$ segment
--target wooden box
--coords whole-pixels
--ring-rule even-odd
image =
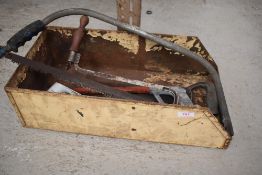
[[[51,76],[36,72],[23,66],[19,66],[5,87],[6,92],[21,122],[22,126],[32,128],[37,128],[93,135],[120,138],[157,142],[199,146],[208,147],[223,148],[227,147],[231,139],[229,135],[223,128],[216,116],[211,113],[207,107],[199,105],[188,107],[170,104],[163,105],[156,103],[151,103],[94,96],[77,96],[65,94],[47,92],[47,90],[56,80]],[[207,72],[202,66],[181,54],[162,47],[153,42],[122,31],[95,30],[89,29],[87,31],[80,49],[81,55],[80,66],[90,69],[122,76],[133,79],[165,85],[175,85],[186,87],[197,82],[208,80]],[[39,37],[27,54],[27,58],[43,62],[55,67],[63,68],[67,61],[73,28],[49,27]],[[197,37],[158,34],[159,36],[176,43],[193,51],[199,54],[209,61],[216,69],[216,64]],[[194,115],[187,117],[180,114],[189,112]]]

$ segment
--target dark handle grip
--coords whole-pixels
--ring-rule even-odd
[[[17,52],[19,47],[24,45],[25,43],[25,42],[29,41],[40,32],[44,30],[45,26],[45,25],[41,20],[37,20],[24,27],[24,28],[19,31],[8,40],[7,43],[6,49],[8,52],[12,51]]]
[[[79,28],[76,29],[73,34],[72,43],[70,49],[70,51],[78,52],[79,50],[80,44],[82,39],[85,34],[84,30],[86,26],[89,22],[89,18],[86,16],[81,16],[80,21],[80,23]]]

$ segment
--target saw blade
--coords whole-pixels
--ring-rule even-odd
[[[118,90],[106,85],[97,82],[89,79],[84,78],[76,74],[72,74],[63,70],[47,65],[37,61],[31,60],[13,53],[8,53],[4,56],[9,59],[13,62],[26,66],[36,71],[46,74],[50,74],[56,78],[70,83],[74,83],[82,87],[87,87],[95,91],[103,94],[108,97],[124,99],[132,100],[145,101],[151,101],[151,99],[122,91]]]

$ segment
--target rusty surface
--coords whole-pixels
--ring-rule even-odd
[[[81,57],[80,64],[81,67],[134,79],[165,85],[177,85],[185,87],[200,81],[206,81],[208,78],[207,73],[201,65],[182,55],[157,45],[152,42],[126,32],[120,31],[90,30],[86,32],[80,48]],[[50,27],[42,33],[27,55],[28,58],[37,60],[56,67],[65,68],[70,48],[73,28]],[[11,79],[7,86],[39,90],[45,90],[56,81],[50,76],[45,75],[20,67],[15,74],[16,79]],[[185,47],[201,55],[216,67],[215,63],[202,44],[197,37],[191,37],[167,35],[160,36]],[[200,105],[205,107],[203,100],[206,93],[200,90],[196,92],[194,101]],[[112,82],[104,81],[103,83],[114,86],[120,86],[124,84],[112,84]]]
[[[119,69],[127,69],[145,71],[162,72],[200,74],[207,74],[206,70],[199,64],[189,58],[178,54],[169,50],[163,49],[155,51],[153,50],[148,51],[146,47],[146,42],[143,38],[139,38],[135,35],[130,34],[126,32],[118,31],[88,30],[84,38],[80,49],[81,57],[80,66],[96,69],[114,68]],[[63,64],[68,55],[68,49],[71,41],[72,29],[68,28],[58,28],[50,27],[50,30],[46,31],[47,35],[46,44],[51,52],[46,54],[54,58],[54,65]],[[171,40],[183,46],[188,46],[191,50],[203,55],[203,57],[211,62],[216,67],[212,59],[199,40],[195,37],[189,37],[185,41],[185,37],[177,36],[177,40],[174,39],[175,36],[167,35],[163,35],[164,38],[171,38]]]
[[[119,21],[133,25],[138,26],[140,26],[141,16],[141,0],[117,0],[117,17],[118,21]]]

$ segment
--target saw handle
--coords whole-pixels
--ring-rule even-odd
[[[70,51],[78,52],[79,50],[80,44],[82,39],[85,34],[85,28],[86,26],[89,22],[89,18],[86,16],[81,16],[80,21],[80,23],[79,28],[76,29],[73,34],[72,43],[70,49]]]
[[[12,51],[17,52],[19,47],[24,45],[27,41],[29,41],[40,32],[44,30],[45,29],[45,25],[41,20],[37,20],[24,27],[24,28],[19,31],[8,40],[7,43],[6,48],[5,46],[6,52],[8,52]]]

